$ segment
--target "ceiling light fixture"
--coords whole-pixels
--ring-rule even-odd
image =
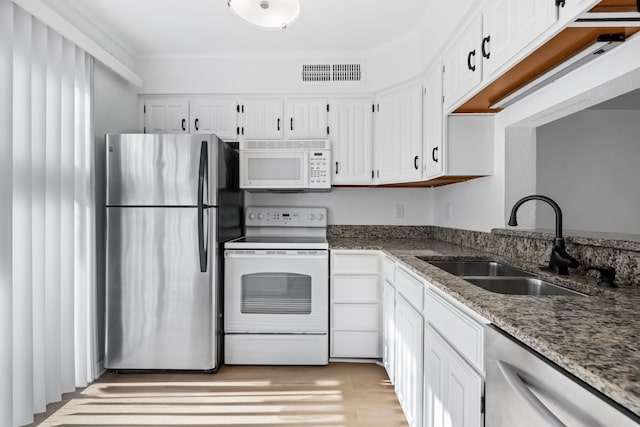
[[[300,4],[299,0],[227,0],[227,4],[231,10],[246,22],[261,29],[272,30],[277,30],[284,29],[296,20],[300,13]]]

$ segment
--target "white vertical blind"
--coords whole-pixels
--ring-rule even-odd
[[[0,264],[0,374],[0,425],[5,426],[12,425],[13,388],[12,343],[13,330],[12,313],[12,241],[11,237],[12,223],[11,197],[12,193],[12,135],[13,63],[12,59],[13,51],[13,8],[10,0],[0,0],[0,201]]]
[[[31,114],[32,182],[32,265],[33,313],[34,375],[33,387],[34,399],[34,413],[45,412],[47,403],[44,378],[46,370],[45,359],[45,274],[44,270],[45,250],[44,242],[45,222],[45,181],[46,162],[45,155],[46,129],[44,125],[46,116],[46,105],[42,101],[46,95],[46,69],[47,29],[45,25],[40,22],[34,20],[32,27],[32,58],[31,87],[32,91]]]
[[[0,337],[0,426],[17,426],[32,423],[34,413],[45,411],[47,403],[60,400],[62,395],[94,380],[95,322],[95,263],[94,158],[91,118],[91,83],[92,57],[8,0],[0,0],[0,201]]]
[[[32,334],[33,328],[32,295],[32,238],[31,215],[32,207],[31,190],[31,89],[30,78],[21,77],[31,75],[31,18],[19,9],[14,9],[14,40],[13,61],[14,65],[13,98],[20,102],[13,102],[13,240],[13,332],[13,398],[17,407],[31,409],[33,376],[33,341]],[[17,413],[15,419],[22,424],[29,422],[31,414]]]

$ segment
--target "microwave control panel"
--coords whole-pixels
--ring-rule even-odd
[[[329,150],[315,151],[309,151],[309,188],[330,188],[331,184],[331,169],[330,152]]]

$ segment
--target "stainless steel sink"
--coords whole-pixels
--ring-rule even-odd
[[[498,276],[525,277],[534,277],[535,275],[513,267],[498,262],[488,261],[442,261],[430,260],[425,257],[420,258],[439,268],[448,272],[454,275],[463,277],[468,276],[489,276],[493,277]]]
[[[457,276],[472,284],[482,288],[488,291],[502,294],[540,296],[545,295],[560,295],[583,296],[584,294],[541,280],[536,275],[508,265],[493,261],[481,260],[474,261],[470,260],[434,260],[427,257],[417,257],[449,273]]]
[[[530,295],[534,296],[551,295],[561,295],[582,296],[583,294],[544,281],[534,277],[466,277],[465,280],[486,290],[497,293],[515,295]]]

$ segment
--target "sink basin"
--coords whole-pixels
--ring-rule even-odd
[[[465,280],[486,290],[497,293],[515,295],[530,295],[534,296],[551,295],[560,295],[583,296],[583,294],[544,281],[534,277],[467,277]]]
[[[468,276],[489,276],[493,277],[500,276],[523,277],[534,277],[534,275],[519,269],[501,263],[490,261],[439,261],[420,258],[433,265],[454,275],[463,277]]]

